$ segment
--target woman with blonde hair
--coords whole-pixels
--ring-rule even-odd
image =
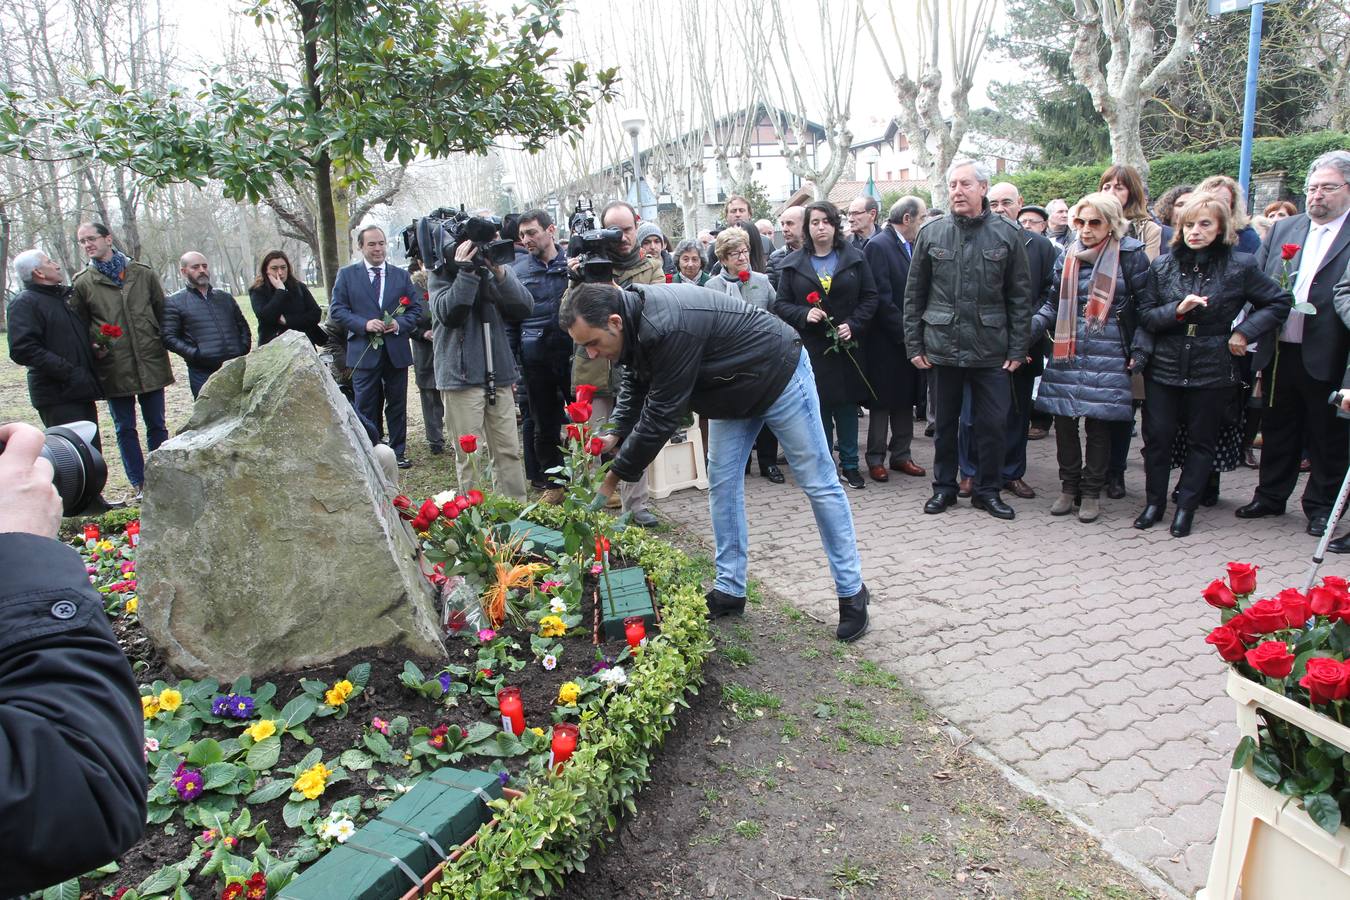
[[[1196,193],[1207,193],[1227,202],[1234,231],[1237,236],[1235,247],[1239,252],[1255,254],[1261,247],[1261,238],[1256,229],[1252,227],[1246,208],[1246,203],[1238,184],[1234,179],[1223,175],[1214,175],[1203,180],[1196,188]]]
[[[1102,191],[1085,196],[1070,211],[1070,227],[1077,236],[1056,262],[1050,295],[1033,319],[1032,336],[1049,331],[1054,349],[1043,374],[1036,403],[1037,409],[1053,414],[1062,493],[1051,508],[1051,515],[1068,515],[1080,501],[1078,519],[1090,523],[1100,515],[1099,497],[1105,485],[1111,446],[1110,422],[1129,422],[1133,419],[1130,357],[1136,323],[1136,298],[1147,276],[1149,264],[1142,242],[1127,235],[1129,224],[1114,193]],[[1079,418],[1084,419],[1086,454],[1079,442]]]
[[[1136,367],[1144,365],[1146,397],[1143,420],[1147,504],[1134,523],[1135,528],[1150,529],[1165,511],[1173,441],[1180,427],[1185,426],[1187,439],[1171,532],[1176,538],[1188,535],[1215,461],[1219,433],[1244,377],[1248,342],[1281,326],[1293,305],[1291,295],[1263,272],[1252,255],[1239,251],[1228,198],[1196,192],[1178,214],[1172,252],[1152,262],[1138,305],[1140,327],[1134,345]],[[1249,306],[1248,315],[1234,328],[1238,313]]]
[[[1162,227],[1150,216],[1147,205],[1147,192],[1140,174],[1134,167],[1127,165],[1112,165],[1104,171],[1099,181],[1099,190],[1113,193],[1122,207],[1129,226],[1126,236],[1134,238],[1141,242],[1150,261],[1161,253]]]

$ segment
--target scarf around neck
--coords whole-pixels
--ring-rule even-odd
[[[1092,266],[1084,312],[1085,334],[1096,335],[1104,332],[1106,321],[1113,303],[1119,265],[1120,241],[1113,236],[1093,248],[1084,248],[1080,240],[1075,240],[1066,250],[1060,287],[1053,346],[1053,359],[1063,361],[1075,356],[1078,306],[1078,286],[1080,267],[1084,264]]]
[[[90,261],[96,270],[114,282],[122,283],[127,265],[129,261],[127,257],[118,250],[114,248],[110,257],[106,260],[95,259]]]

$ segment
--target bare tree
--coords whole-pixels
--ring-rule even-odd
[[[1167,37],[1158,35],[1149,14],[1154,4],[1145,0],[1074,0],[1074,19],[1078,28],[1069,62],[1076,78],[1089,89],[1095,107],[1108,125],[1113,162],[1134,166],[1146,175],[1149,167],[1143,150],[1140,125],[1143,107],[1179,70],[1192,45],[1198,19],[1205,11],[1204,3],[1176,0],[1172,22],[1175,31],[1167,48]]]
[[[970,121],[969,95],[977,66],[982,59],[998,0],[951,0],[941,3],[931,0],[918,0],[916,14],[910,14],[910,6],[899,10],[897,4],[885,3],[885,10],[890,20],[890,40],[884,43],[864,8],[863,21],[874,43],[900,106],[894,119],[913,150],[916,164],[927,173],[928,188],[935,199],[945,195],[945,170],[958,155]],[[951,85],[944,110],[943,97],[944,66],[940,55],[945,43],[950,60]],[[917,48],[910,50],[903,35],[913,31]],[[891,58],[899,58],[898,68],[892,66]]]
[[[856,48],[862,20],[861,5],[843,12],[822,2],[816,5],[817,18],[809,46],[801,42],[802,28],[789,29],[781,0],[754,0],[742,6],[742,25],[739,30],[751,40],[746,56],[752,70],[756,91],[770,103],[769,119],[790,173],[811,184],[815,199],[825,199],[848,165],[853,136],[849,126]],[[824,129],[830,157],[822,162],[818,157],[818,145],[812,137],[811,118],[819,118]],[[805,80],[796,76],[800,60],[818,58],[827,63],[815,69],[820,79]]]

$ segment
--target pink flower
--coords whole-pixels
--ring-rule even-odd
[[[591,575],[599,575],[603,570],[603,566],[601,562],[597,562],[592,565],[591,570]]]
[[[372,718],[370,725],[375,730],[387,736],[389,733],[389,723],[377,716]]]
[[[539,588],[541,592],[547,592],[562,586],[562,582],[555,580],[547,580],[540,583]]]
[[[119,567],[121,574],[127,575],[133,572],[135,568],[135,563],[131,560],[124,560]]]
[[[480,642],[488,642],[492,640],[496,637],[496,631],[490,628],[484,628],[478,632],[477,637]]]

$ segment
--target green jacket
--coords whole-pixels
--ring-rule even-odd
[[[995,367],[1012,360],[1024,363],[1030,338],[1030,325],[1035,309],[1027,259],[1019,226],[989,211],[987,200],[980,216],[970,218],[945,215],[923,225],[915,241],[905,295],[904,323],[907,358],[925,355],[931,364],[964,367]]]
[[[603,359],[590,359],[582,348],[576,346],[572,367],[572,383],[574,391],[577,385],[588,384],[596,386],[598,396],[615,396],[616,385],[611,373],[611,363]],[[633,284],[662,284],[666,281],[660,258],[643,258],[637,265],[627,269],[614,269],[614,281],[623,288]]]
[[[174,382],[168,354],[161,340],[161,327],[164,315],[165,295],[159,278],[150,267],[136,260],[129,260],[120,285],[100,273],[91,265],[74,277],[71,306],[89,327],[91,342],[98,335],[101,327],[107,323],[122,328],[123,335],[109,342],[106,354],[94,360],[95,370],[108,398],[129,396],[158,390]]]

